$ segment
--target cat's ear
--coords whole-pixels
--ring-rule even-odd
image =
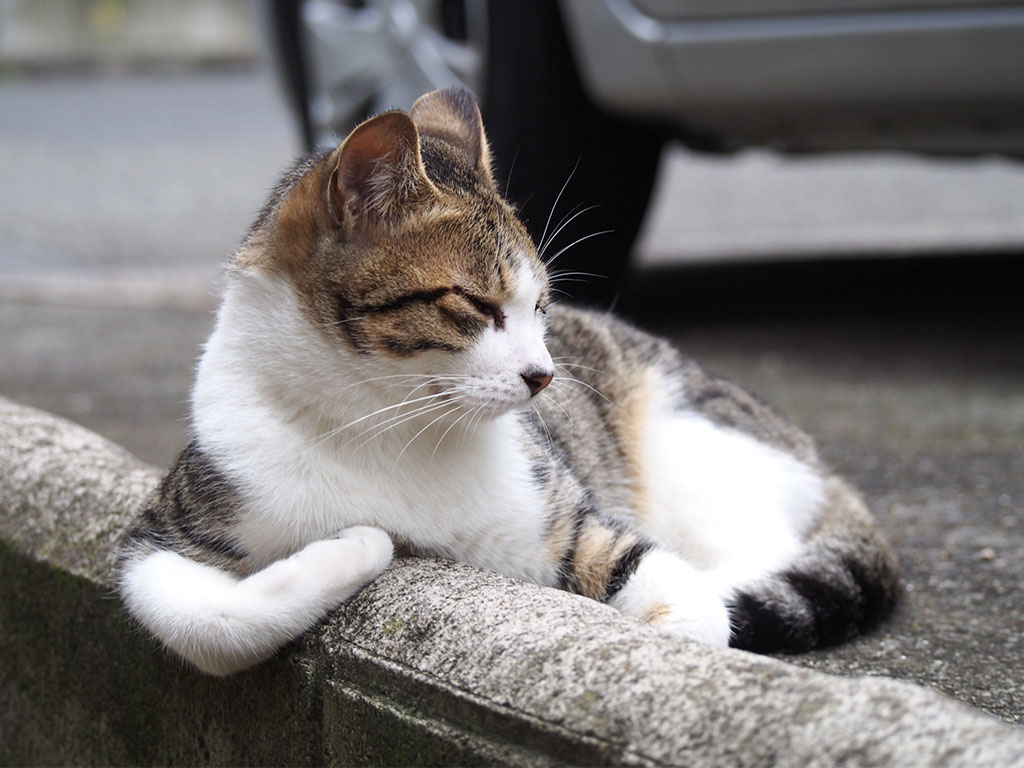
[[[332,155],[333,169],[328,190],[332,212],[337,223],[356,228],[397,219],[436,191],[423,166],[417,128],[408,115],[397,110],[376,116],[358,126]]]
[[[449,87],[422,95],[413,105],[409,113],[421,135],[439,139],[446,142],[454,149],[489,183],[493,184],[490,152],[479,108],[474,96],[468,89],[460,87]]]

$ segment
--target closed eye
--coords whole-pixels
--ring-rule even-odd
[[[485,299],[473,295],[460,288],[454,290],[461,295],[480,313],[492,319],[497,330],[503,329],[505,325],[506,315],[498,305]]]

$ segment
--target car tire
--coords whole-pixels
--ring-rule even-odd
[[[492,1],[489,6],[489,63],[483,113],[499,177],[537,243],[566,217],[592,205],[597,208],[577,216],[545,249],[545,259],[582,237],[588,238],[567,249],[549,267],[554,286],[577,302],[603,308],[611,306],[627,281],[632,247],[639,233],[655,182],[663,141],[658,134],[605,113],[591,102],[584,91],[557,3],[545,0]]]

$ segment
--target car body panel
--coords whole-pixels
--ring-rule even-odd
[[[762,144],[788,150],[884,148],[944,152],[1024,152],[1024,5],[972,7],[978,3],[903,2],[900,9],[799,14],[796,9],[823,5],[812,0],[785,0],[765,4],[773,9],[795,9],[788,15],[740,16],[743,1],[724,3],[719,18],[683,18],[711,12],[711,3],[668,3],[657,0],[561,0],[582,77],[592,99],[610,111],[633,118],[653,120],[725,148]],[[857,0],[836,7],[881,8],[884,0]],[[671,21],[650,15],[674,12]]]

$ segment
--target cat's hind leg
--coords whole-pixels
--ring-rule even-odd
[[[348,528],[335,538],[315,541],[289,557],[274,563],[243,579],[164,549],[126,560],[121,571],[120,590],[129,612],[172,650],[204,672],[223,676],[255,665],[316,624],[326,613],[349,598],[386,568],[394,553],[390,539],[384,531],[370,527]]]

